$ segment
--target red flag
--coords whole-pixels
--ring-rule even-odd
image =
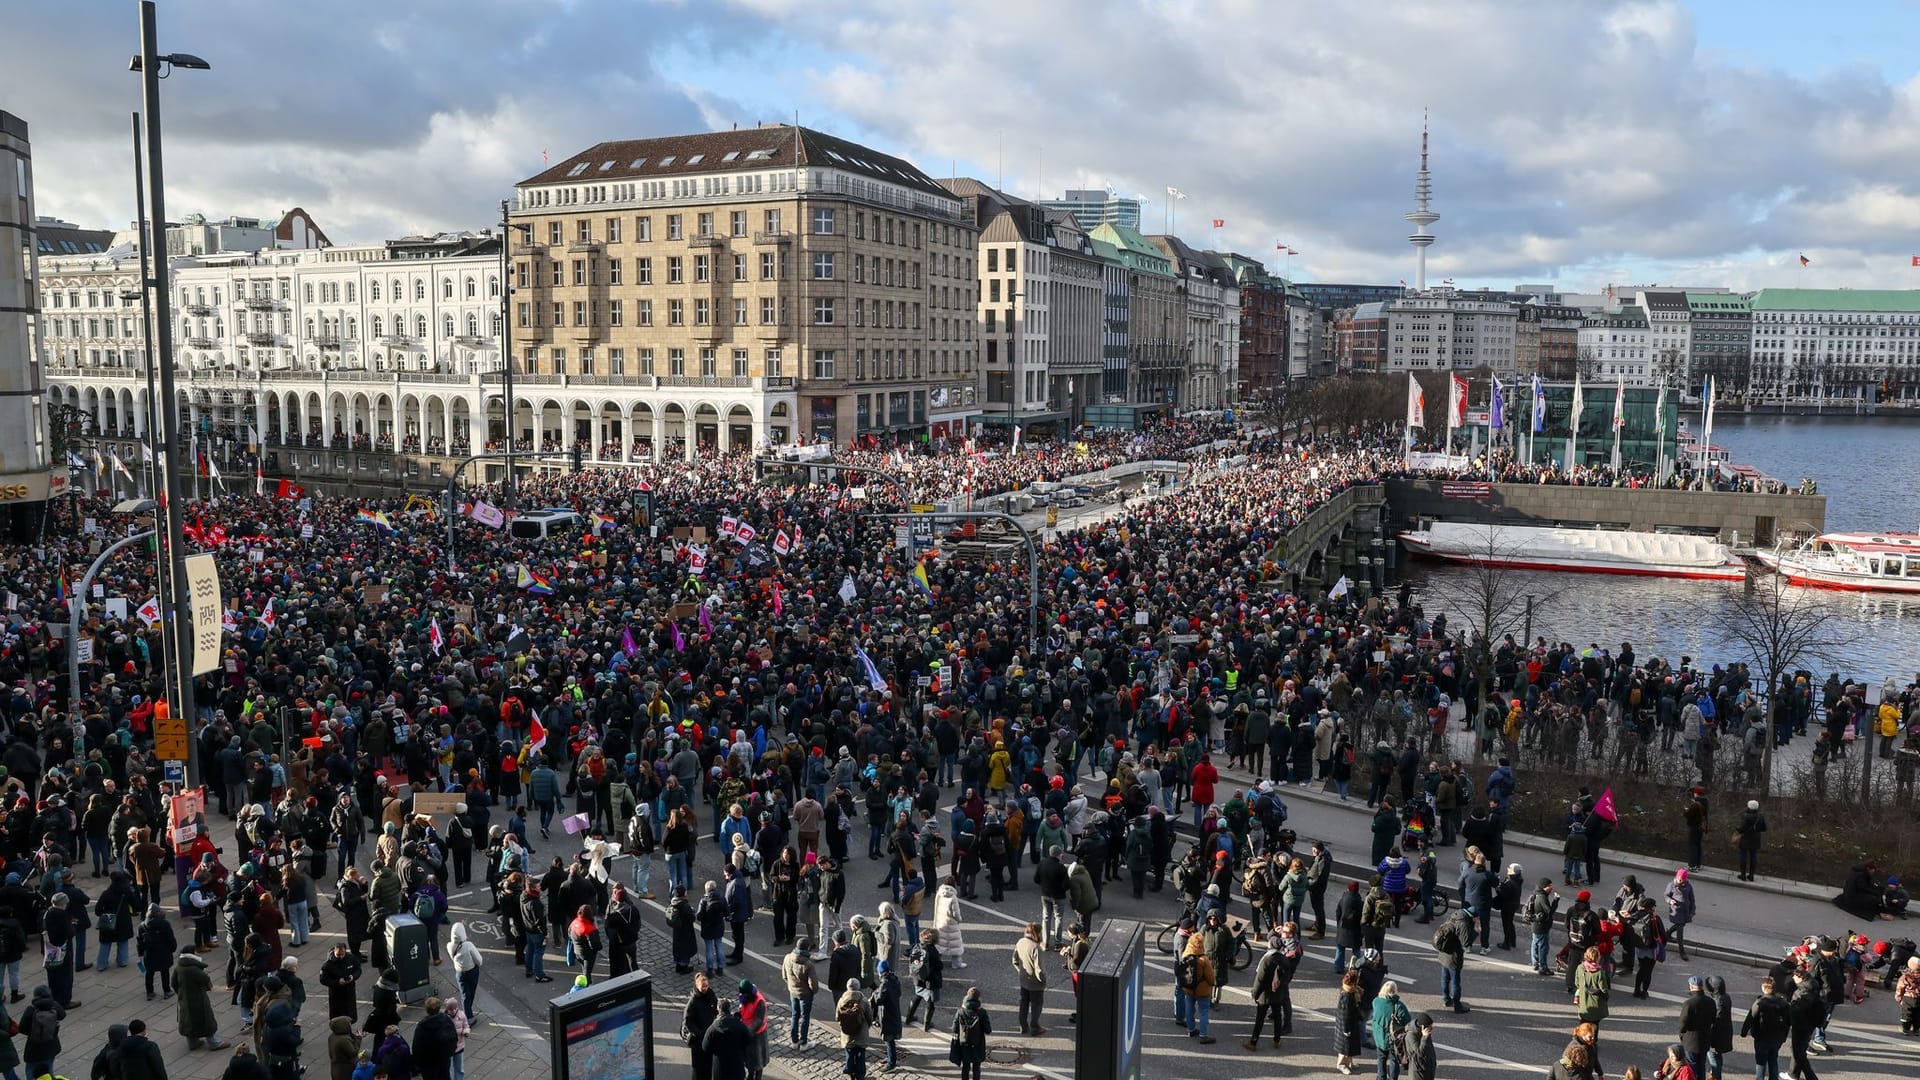
[[[537,717],[529,716],[529,736],[528,747],[529,751],[536,751],[543,747],[547,739],[547,731]]]
[[[1810,259],[1802,253],[1798,256],[1800,265],[1804,267],[1810,264]]]
[[[1606,788],[1595,803],[1594,812],[1596,816],[1608,822],[1617,823],[1618,817],[1611,788]]]
[[[1920,267],[1920,255],[1911,256],[1911,265],[1915,267]]]
[[[1214,218],[1211,225],[1215,228],[1223,228],[1225,223],[1224,219]]]
[[[302,486],[283,478],[279,482],[276,494],[280,499],[300,499],[306,497],[306,489]]]

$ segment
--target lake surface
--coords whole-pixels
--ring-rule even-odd
[[[1856,417],[1717,417],[1712,441],[1730,451],[1733,462],[1750,464],[1790,485],[1810,476],[1828,498],[1827,530],[1920,531],[1920,422]],[[1676,661],[1684,654],[1702,666],[1746,659],[1734,645],[1716,638],[1712,630],[1716,614],[1725,610],[1741,586],[1726,583],[1601,575],[1520,572],[1523,589],[1536,597],[1534,634],[1584,647],[1592,643],[1615,650],[1625,640],[1642,656],[1657,655]],[[1840,674],[1878,683],[1891,674],[1903,684],[1920,672],[1920,598],[1814,590],[1809,596],[1835,610]],[[1459,598],[1469,592],[1465,569],[1418,561],[1407,564],[1407,576],[1428,611],[1464,605]],[[1687,418],[1697,431],[1698,415]]]

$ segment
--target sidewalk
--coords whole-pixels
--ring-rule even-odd
[[[1829,902],[1839,888],[1762,875],[1757,882],[1740,882],[1734,872],[1710,866],[1690,873],[1696,896],[1696,917],[1686,930],[1687,943],[1731,956],[1771,963],[1804,935],[1857,929],[1876,937],[1910,933],[1911,922],[1880,923],[1868,928]],[[1361,868],[1370,852],[1372,810],[1365,806],[1364,792],[1352,793],[1346,803],[1318,783],[1280,787],[1279,792],[1289,808],[1288,825],[1305,841],[1324,838],[1332,844],[1336,862],[1344,868]],[[1648,893],[1659,896],[1677,867],[1670,862],[1603,848],[1601,882],[1591,887],[1597,902],[1609,901],[1628,873],[1634,875]],[[1506,835],[1505,863],[1521,863],[1530,889],[1542,877],[1550,878],[1561,893],[1572,891],[1561,885],[1562,841],[1509,831]],[[1451,892],[1460,847],[1441,849],[1440,884]],[[1257,782],[1251,772],[1221,767],[1222,784],[1244,787]]]
[[[206,954],[220,1038],[230,1045],[225,1051],[190,1051],[179,1035],[175,999],[145,1000],[144,977],[133,962],[125,967],[75,972],[73,998],[83,1005],[69,1014],[61,1026],[60,1039],[64,1049],[56,1063],[56,1073],[73,1077],[86,1077],[93,1057],[105,1043],[108,1026],[140,1017],[147,1022],[149,1037],[160,1046],[171,1080],[217,1080],[225,1071],[235,1046],[252,1038],[240,1030],[239,1009],[231,1004],[223,983],[227,952],[223,932],[222,946]],[[489,977],[511,977],[511,957],[489,954],[475,1005],[480,1018],[468,1039],[464,1060],[469,1076],[548,1076],[551,1071],[546,1028],[531,1029],[515,1017],[488,990]],[[319,969],[336,941],[345,941],[342,918],[329,907],[321,914],[325,927],[297,949],[288,944],[285,955],[297,957],[308,997],[300,1018],[304,1041],[301,1056],[309,1077],[329,1076],[327,990],[319,984]],[[443,997],[457,992],[451,965],[429,968],[435,994]],[[414,1028],[425,1015],[420,1004],[401,1006],[401,1033],[411,1043]],[[22,987],[30,999],[32,987],[45,983],[43,970],[31,957],[23,964]],[[361,979],[356,1029],[365,1018],[375,978],[371,971]],[[79,886],[96,897],[105,881],[82,874]],[[182,942],[192,942],[192,923],[175,918],[175,931]],[[96,932],[89,932],[89,954],[98,950]],[[16,1022],[27,1001],[9,1007]],[[213,826],[220,833],[230,828],[223,818]],[[19,1049],[24,1041],[16,1035],[14,1045]]]

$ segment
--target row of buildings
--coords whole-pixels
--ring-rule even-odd
[[[1577,374],[1590,381],[1642,386],[1673,385],[1699,389],[1711,375],[1721,391],[1752,402],[1800,405],[1920,404],[1920,290],[1765,289],[1743,294],[1720,288],[1668,289],[1638,286],[1576,297],[1534,285],[1509,292],[1436,289],[1336,309],[1327,313],[1331,354],[1323,363],[1332,370],[1390,373],[1487,368],[1501,374],[1569,381]]]
[[[283,471],[418,472],[419,465],[502,447],[510,429],[518,449],[616,462],[754,445],[957,438],[987,427],[1020,426],[1033,438],[1083,424],[1137,428],[1161,413],[1222,409],[1313,373],[1321,323],[1303,292],[1246,255],[1200,250],[1175,236],[1142,234],[1135,215],[1033,203],[969,178],[934,179],[906,161],[810,128],[771,126],[596,145],[517,184],[504,229],[335,247],[303,212],[273,226],[192,221],[169,228],[172,318],[182,411],[193,431],[242,444],[262,443]],[[144,437],[147,396],[135,236],[101,249],[39,254],[35,345],[45,364],[47,397],[108,438]]]

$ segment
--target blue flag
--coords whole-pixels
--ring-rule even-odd
[[[1532,420],[1532,431],[1537,434],[1543,432],[1546,412],[1546,399],[1538,376],[1534,376],[1532,380],[1533,413]]]
[[[1490,430],[1503,430],[1505,425],[1503,389],[1496,375],[1492,380],[1489,424]]]
[[[874,691],[883,691],[887,690],[887,684],[874,662],[861,645],[856,641],[855,649],[856,655],[862,666],[870,686]]]

